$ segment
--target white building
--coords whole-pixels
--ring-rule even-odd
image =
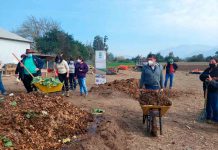
[[[32,42],[24,38],[13,33],[7,31],[0,28],[0,62],[1,60],[3,64],[10,63],[18,63],[18,61],[13,57],[12,53],[13,53],[20,59],[21,54],[24,54],[26,50],[30,48],[30,45]]]

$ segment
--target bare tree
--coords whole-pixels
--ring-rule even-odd
[[[17,34],[21,36],[30,40],[34,41],[38,38],[43,36],[45,33],[54,29],[60,30],[59,29],[61,28],[59,23],[51,19],[45,18],[37,18],[33,16],[29,16],[21,25],[18,29],[14,31]],[[33,46],[34,48],[34,45]]]

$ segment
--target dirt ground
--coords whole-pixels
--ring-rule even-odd
[[[113,92],[110,96],[104,97],[97,94],[89,93],[89,97],[85,98],[80,96],[79,91],[71,92],[71,96],[66,100],[83,109],[89,111],[94,108],[100,108],[105,110],[105,112],[102,116],[96,117],[96,123],[91,126],[88,135],[71,143],[72,144],[63,148],[64,149],[78,149],[101,150],[106,149],[121,150],[125,149],[144,150],[195,150],[218,150],[218,125],[214,125],[210,124],[197,122],[196,120],[202,110],[204,101],[202,89],[202,84],[199,80],[198,75],[191,75],[181,71],[177,71],[175,78],[175,89],[186,91],[192,91],[193,95],[187,95],[185,94],[178,98],[172,100],[173,104],[168,113],[163,118],[163,135],[156,138],[149,136],[146,132],[145,125],[142,124],[142,111],[140,107],[139,102],[131,98],[127,95],[118,91]],[[121,71],[120,75],[107,76],[107,80],[110,81],[117,79],[140,78],[140,73],[131,71]],[[22,84],[17,85],[15,82],[15,78],[11,77],[4,77],[3,80],[5,87],[10,91],[24,91]],[[89,89],[94,83],[94,75],[88,75],[87,80]]]

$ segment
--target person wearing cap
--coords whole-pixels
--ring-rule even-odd
[[[171,58],[170,58],[165,66],[166,70],[165,80],[164,85],[165,89],[167,86],[168,81],[170,78],[170,83],[169,88],[172,89],[174,77],[175,77],[175,73],[178,68],[178,66],[175,62],[174,64],[174,60]]]
[[[32,78],[31,73],[34,77],[39,76],[41,76],[41,69],[42,69],[44,64],[42,60],[36,56],[35,56],[32,54],[36,52],[35,51],[30,49],[26,49],[26,54],[23,59],[21,64],[20,65],[22,69],[23,77],[23,82],[26,89],[28,93],[32,92],[34,88],[34,90],[36,90],[35,86],[31,84],[31,83],[33,79],[33,76]],[[23,67],[25,66],[28,70],[28,71]]]
[[[75,71],[75,64],[76,64],[71,56],[70,59],[68,63],[69,67],[69,75],[70,89],[72,90],[76,90],[76,86]]]
[[[4,71],[1,60],[0,62],[0,90],[2,95],[7,95],[7,93],[5,89],[3,84],[2,79],[3,69]]]
[[[69,97],[69,88],[68,84],[69,72],[69,67],[67,61],[64,60],[61,55],[57,55],[55,59],[54,70],[55,68],[55,76],[57,76],[61,82],[64,82],[64,85],[62,89],[62,93],[64,96],[66,90],[66,96]]]
[[[21,67],[21,63],[23,62],[23,58],[27,55],[26,54],[22,54],[21,57],[21,62],[18,63],[15,71],[15,77],[22,81],[23,81],[24,76],[23,72],[24,74],[24,70],[23,69],[25,68]]]
[[[153,54],[149,54],[147,58],[147,62],[144,65],[142,69],[141,77],[140,82],[140,88],[144,88],[149,90],[153,90],[157,91],[158,90],[162,91],[163,89],[163,77],[162,73],[163,67],[159,64],[157,62],[156,56]]]

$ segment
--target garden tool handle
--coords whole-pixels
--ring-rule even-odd
[[[17,56],[13,53],[11,54],[16,58],[19,63],[23,65],[25,69],[31,76],[32,77],[34,78],[33,74],[31,73],[21,61],[22,60],[19,60]]]

